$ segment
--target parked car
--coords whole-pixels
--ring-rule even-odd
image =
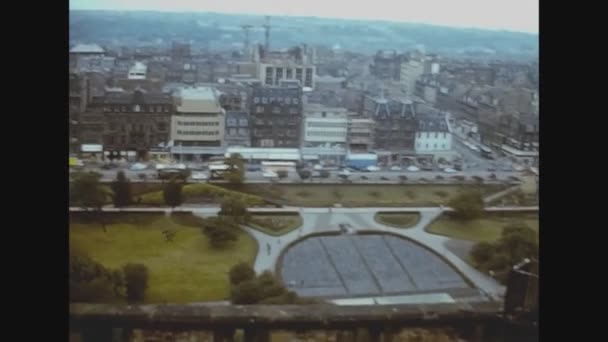
[[[131,171],[141,171],[147,169],[148,166],[146,164],[138,163],[134,163],[130,168]]]
[[[409,166],[407,169],[407,171],[414,172],[420,171],[421,170],[417,167],[412,165],[413,166]]]
[[[422,169],[420,170],[427,171],[434,171],[435,169],[431,166],[424,166],[420,168]]]
[[[446,168],[442,170],[447,173],[455,173],[458,171],[452,168]]]
[[[399,166],[395,165],[393,166],[391,166],[390,169],[392,171],[400,171],[403,169]]]
[[[199,180],[201,181],[208,180],[208,176],[205,173],[201,172],[196,172],[192,174],[191,177],[194,180]]]
[[[367,167],[366,170],[370,172],[375,172],[380,171],[380,168],[377,166],[371,165]]]
[[[246,170],[249,172],[256,172],[261,171],[261,166],[256,164],[249,164],[248,166],[247,164]]]

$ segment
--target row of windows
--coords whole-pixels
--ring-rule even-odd
[[[437,149],[438,148],[438,144],[433,144],[433,149]],[[442,149],[446,149],[446,145],[444,144],[442,144],[441,147]],[[421,144],[419,142],[416,146],[417,148],[421,148]],[[429,143],[425,144],[425,149],[429,149],[429,144],[427,144]]]
[[[255,98],[254,96],[254,103],[257,104],[261,102],[263,104],[271,103],[275,101],[280,103],[284,102],[287,104],[291,104],[291,103],[295,104],[299,104],[299,99],[297,98],[283,97],[285,98],[279,97],[268,97],[270,98],[265,97],[261,97],[261,98],[256,96]]]
[[[326,131],[307,131],[307,136],[312,136],[331,137],[346,137],[346,132]]]
[[[120,131],[125,132],[126,132],[127,128],[129,128],[129,130],[137,130],[142,131],[147,130],[152,131],[154,126],[139,124],[140,125],[132,124],[127,125],[123,124],[119,124],[115,122],[110,122],[109,125],[109,130],[112,131],[116,131],[120,126]],[[157,123],[157,125],[156,129],[159,131],[166,131],[167,127],[167,123]]]
[[[187,121],[177,121],[177,124],[183,126],[219,126],[219,122],[203,122],[197,121],[193,122]]]
[[[162,105],[155,106],[147,105],[139,106],[141,105],[125,106],[120,106],[114,105],[116,106],[105,106],[103,110],[105,112],[147,112],[152,113],[159,112],[157,113],[165,112],[165,113],[169,112],[169,106],[160,106]]]
[[[276,106],[272,108],[271,112],[274,114],[280,114],[281,112],[281,107],[277,106]],[[256,113],[264,113],[265,111],[265,107],[263,106],[257,106],[256,109]],[[296,114],[299,112],[298,108],[289,108],[288,111],[289,114]]]
[[[418,138],[422,138],[424,133],[425,134],[426,134],[425,138],[429,138],[431,137],[431,133],[427,132],[423,133],[422,132],[418,132],[417,135]],[[440,137],[438,132],[435,132],[434,134],[434,138],[438,138]],[[441,138],[447,138],[447,133],[445,132],[443,132]]]
[[[338,128],[342,128],[346,129],[346,122],[342,123],[336,122],[308,122],[307,125],[309,127],[325,127]]]
[[[181,135],[219,135],[219,131],[186,131],[178,130],[177,133]]]

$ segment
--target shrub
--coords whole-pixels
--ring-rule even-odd
[[[483,212],[484,206],[483,199],[480,192],[474,191],[467,191],[456,196],[450,200],[448,204],[454,210],[453,217],[464,220],[469,220],[474,219],[480,217]]]
[[[277,173],[278,178],[283,179],[288,177],[288,172],[285,170],[278,170]]]
[[[439,197],[444,198],[448,197],[450,195],[447,192],[443,191],[436,191],[434,194]]]
[[[343,193],[338,189],[334,189],[332,192],[332,193],[334,196],[335,197],[339,200],[343,198]]]
[[[230,244],[238,240],[238,234],[237,236],[238,226],[232,219],[225,217],[213,217],[205,220],[203,226],[202,231],[208,238],[212,247],[218,249],[225,248]]]
[[[251,280],[255,278],[255,272],[253,268],[248,263],[244,262],[240,262],[232,267],[229,272],[230,283],[233,285],[237,285],[242,282]]]
[[[312,194],[311,193],[305,190],[301,190],[297,192],[296,191],[296,195],[300,197],[308,197]]]
[[[148,276],[149,278],[148,270],[146,266],[142,264],[137,264],[129,263],[124,266],[123,269],[125,279],[127,300],[130,302],[141,302],[144,300],[145,292],[148,287]]]
[[[371,197],[378,198],[381,196],[381,193],[375,190],[370,190],[368,193]]]

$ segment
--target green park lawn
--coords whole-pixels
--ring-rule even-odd
[[[256,194],[269,198],[280,199],[287,202],[291,205],[302,206],[314,206],[318,207],[329,206],[339,203],[345,206],[359,207],[364,206],[400,206],[433,205],[444,204],[457,194],[464,189],[476,189],[487,195],[498,192],[505,187],[501,185],[377,185],[363,185],[347,184],[343,185],[317,184],[286,184],[267,186],[269,185],[255,185],[249,184],[246,191],[252,194]]]
[[[468,221],[463,221],[454,219],[445,214],[440,217],[429,225],[426,229],[427,232],[435,234],[443,235],[454,238],[468,240],[478,242],[482,241],[493,242],[497,241],[500,237],[504,226],[516,222],[523,222],[529,227],[537,232],[539,231],[538,213],[485,213],[481,218]]]
[[[301,226],[303,222],[301,217],[298,213],[290,214],[284,214],[252,214],[251,219],[248,223],[248,225],[267,234],[276,236],[283,235]]]
[[[400,212],[378,212],[373,218],[378,222],[390,226],[398,228],[410,228],[416,225],[420,219],[420,213]]]
[[[177,303],[223,300],[229,296],[228,272],[231,266],[241,261],[253,263],[257,252],[257,242],[245,232],[240,232],[238,241],[232,246],[222,250],[215,250],[210,247],[208,240],[201,232],[199,218],[185,214],[168,217],[157,214],[121,214],[106,215],[108,222],[106,233],[99,223],[72,216],[70,220],[70,229],[69,234],[70,248],[87,253],[93,259],[110,268],[118,268],[129,262],[145,264],[149,268],[150,277],[145,302],[150,303],[170,302]],[[161,231],[168,229],[176,232],[173,242],[167,242]]]

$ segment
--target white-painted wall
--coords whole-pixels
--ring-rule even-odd
[[[444,152],[452,150],[452,133],[448,132],[424,132],[417,132],[415,139],[415,149],[416,153],[427,154],[437,152]]]

